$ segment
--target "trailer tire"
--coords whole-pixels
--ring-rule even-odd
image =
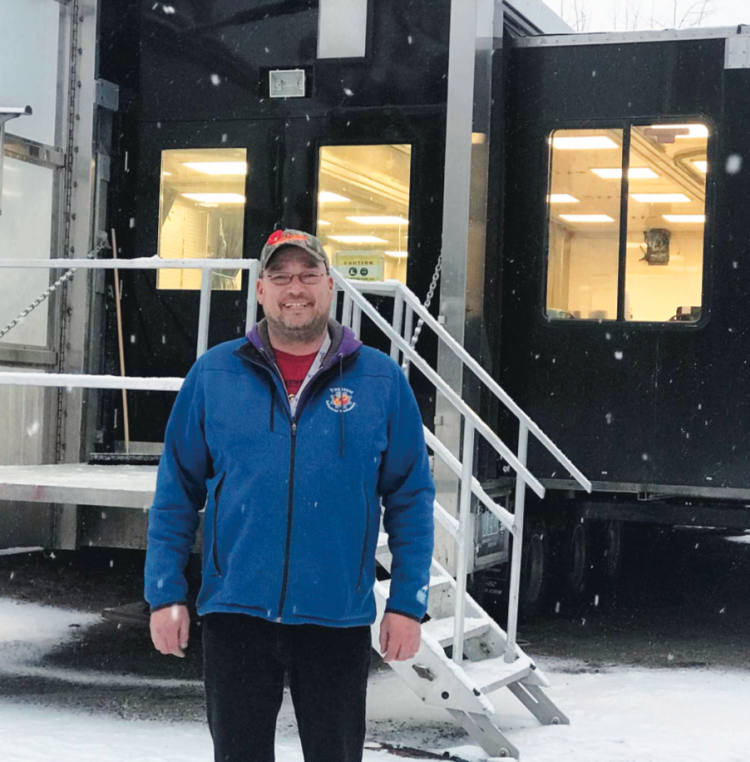
[[[603,521],[600,531],[599,558],[599,577],[608,588],[614,587],[619,576],[623,561],[624,545],[623,536],[624,531],[622,522],[617,520]]]
[[[551,560],[550,551],[549,529],[545,517],[538,516],[529,519],[525,528],[523,552],[521,566],[521,573],[519,597],[519,613],[522,618],[529,619],[542,613],[548,598]]]
[[[561,564],[563,572],[564,596],[571,603],[576,604],[582,600],[588,588],[593,553],[591,532],[589,524],[582,519],[578,518],[570,521],[566,530],[561,550]]]

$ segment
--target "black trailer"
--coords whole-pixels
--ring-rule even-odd
[[[545,475],[544,483],[556,497],[537,517],[535,535],[561,538],[564,570],[574,591],[581,593],[592,566],[615,571],[622,538],[620,524],[602,523],[598,549],[591,519],[750,528],[750,396],[747,391],[750,374],[750,276],[747,225],[750,196],[750,26],[731,29],[553,36],[516,40],[494,75],[506,85],[505,109],[495,128],[504,136],[502,201],[496,204],[497,246],[487,256],[498,263],[492,303],[485,315],[493,337],[495,376],[593,482],[594,494],[585,495],[540,452],[532,452],[529,461]],[[536,542],[538,571],[550,544]]]
[[[749,146],[750,27],[554,36],[566,27],[547,7],[530,0],[477,0],[468,16],[456,0],[360,0],[347,4],[309,0],[228,0],[224,2],[91,0],[78,17],[63,5],[55,149],[9,133],[10,154],[54,172],[52,256],[84,256],[100,231],[116,230],[119,257],[227,258],[227,268],[213,273],[210,345],[243,334],[248,277],[228,260],[256,258],[266,235],[276,226],[307,228],[321,236],[337,269],[357,277],[398,279],[431,304],[439,319],[594,482],[595,494],[588,497],[533,448],[530,463],[554,498],[530,525],[527,576],[531,598],[556,557],[562,559],[572,588],[582,591],[592,551],[615,573],[622,520],[749,527],[747,461],[749,402],[743,395],[749,327],[745,313]],[[132,377],[184,376],[196,356],[200,273],[186,269],[121,272],[125,368]],[[53,296],[48,331],[35,346],[0,345],[0,364],[31,370],[119,374],[120,368],[112,278],[99,273],[92,283],[80,278]],[[121,396],[115,392],[34,394],[33,403],[4,386],[0,401],[9,412],[9,442],[29,431],[43,443],[28,461],[73,465],[122,448],[125,430]],[[143,547],[145,515],[129,509],[100,516],[104,498],[99,491],[88,505],[56,492],[57,508],[24,511],[2,525],[7,543],[73,548],[92,545]],[[151,391],[130,396],[130,452],[158,456],[174,392]],[[515,437],[443,350],[424,340],[419,348],[448,383],[513,441]],[[461,419],[413,375],[425,422],[458,455]],[[507,559],[507,536],[485,516],[479,522],[473,569]],[[503,464],[486,457],[478,476],[498,495],[508,494]],[[435,468],[441,504],[457,512],[457,480]],[[26,486],[5,490],[6,499],[45,502],[44,494]],[[452,568],[450,544],[438,536],[438,559]],[[132,505],[148,503],[143,489]]]

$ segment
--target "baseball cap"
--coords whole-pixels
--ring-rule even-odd
[[[305,251],[317,261],[322,262],[328,271],[330,267],[327,255],[321,243],[315,236],[302,231],[291,229],[277,230],[269,237],[260,254],[260,273],[262,274],[274,254],[281,248],[291,246],[297,247]]]

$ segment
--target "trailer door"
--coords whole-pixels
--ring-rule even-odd
[[[505,209],[502,244],[500,380],[582,470],[605,488],[647,489],[649,485],[737,486],[748,481],[745,454],[750,446],[750,404],[739,389],[747,375],[745,262],[737,256],[741,227],[728,211],[736,196],[728,188],[742,176],[737,167],[749,141],[741,132],[738,100],[746,105],[748,70],[725,69],[725,38],[655,37],[652,42],[593,35],[573,45],[577,37],[519,41],[509,53],[507,76]],[[539,464],[546,477],[564,479],[568,475]]]

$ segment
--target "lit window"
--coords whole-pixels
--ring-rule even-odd
[[[621,159],[623,136],[622,130],[591,130],[559,130],[551,137],[551,182],[548,198],[550,217],[546,312],[550,318],[615,319],[617,310],[618,262],[621,183],[604,179],[592,170],[606,167],[606,177],[622,177]],[[567,198],[577,199],[573,211],[570,205],[558,201]]]
[[[246,177],[249,171],[245,149],[215,149],[166,150],[162,152],[160,215],[158,254],[165,259],[238,259],[242,257]],[[202,270],[190,269],[163,269],[158,271],[157,288],[169,290],[198,290],[201,286]],[[237,269],[212,270],[211,281],[213,290],[241,290],[241,271]]]
[[[626,250],[625,319],[642,322],[661,322],[668,321],[695,322],[700,318],[702,306],[706,182],[707,156],[708,129],[703,124],[632,126],[630,146],[630,161],[632,165],[649,164],[660,177],[658,181],[642,182],[630,180],[629,194],[640,202],[629,204],[627,240],[637,245]]]
[[[551,165],[548,194],[549,230],[546,313],[552,319],[624,320],[646,322],[696,322],[701,316],[702,300],[708,128],[697,124],[635,126],[622,129],[558,130],[550,137]],[[622,192],[627,191],[625,219],[621,218]],[[629,144],[626,163],[623,146]]]
[[[370,280],[398,279],[405,284],[408,260],[409,204],[411,165],[411,145],[387,145],[327,146],[320,149],[317,234],[329,255],[333,267],[351,279]]]

